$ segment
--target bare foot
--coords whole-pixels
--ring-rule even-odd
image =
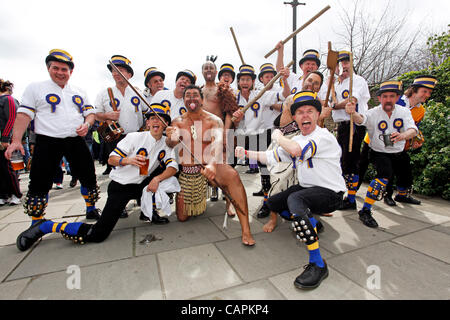
[[[275,219],[270,219],[263,227],[263,231],[266,232],[270,233],[271,232],[276,228],[277,224],[277,220]]]
[[[248,234],[243,234],[242,237],[242,244],[246,246],[253,246],[255,245],[255,241],[250,233]]]

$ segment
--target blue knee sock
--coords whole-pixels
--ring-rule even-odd
[[[318,246],[318,241],[316,241],[316,242],[312,244],[307,246],[307,247],[309,254],[309,262],[311,263],[315,263],[317,266],[322,268],[325,265],[320,253],[320,250]],[[310,221],[313,227],[316,228],[317,222],[318,221],[314,218],[309,218]],[[314,249],[311,248],[316,248]]]
[[[92,211],[96,209],[95,204],[91,203],[88,198],[88,189],[86,187],[82,186],[80,187],[80,191],[85,201],[86,205],[86,211],[88,212]]]

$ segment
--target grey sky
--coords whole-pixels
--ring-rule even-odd
[[[114,84],[106,65],[109,58],[116,53],[130,58],[135,74],[131,82],[142,89],[145,69],[154,65],[166,74],[166,87],[173,88],[177,71],[190,68],[198,77],[198,84],[202,84],[201,66],[207,55],[218,55],[217,66],[229,61],[237,70],[241,63],[229,29],[233,27],[246,63],[253,65],[257,71],[264,62],[275,63],[276,53],[266,60],[263,56],[280,40],[284,39],[292,31],[292,9],[281,0],[180,1],[94,0],[80,0],[66,3],[52,0],[28,1],[23,0],[11,1],[0,0],[2,15],[0,22],[0,77],[11,81],[16,85],[14,94],[18,99],[29,82],[49,79],[44,60],[50,49],[57,48],[66,50],[74,57],[75,67],[71,82],[85,89],[92,103],[100,90]],[[318,0],[305,0],[307,5],[298,7],[298,27],[328,4],[332,8],[298,35],[297,46],[298,57],[307,48],[317,48],[322,54],[326,52],[327,41],[333,41],[333,49],[340,49],[334,31],[342,27],[339,16],[344,8],[348,8],[353,0],[330,1]],[[393,3],[395,12],[400,14],[409,9],[408,24],[411,31],[421,25],[424,34],[444,31],[449,22],[450,0],[398,0]],[[361,0],[374,15],[380,12],[388,1],[382,0]],[[285,48],[285,62],[291,59],[291,41]]]

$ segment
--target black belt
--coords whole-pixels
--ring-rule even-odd
[[[338,122],[338,125],[343,124],[350,124],[350,120],[346,120],[348,121],[342,121]]]

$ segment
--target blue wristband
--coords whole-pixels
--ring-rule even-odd
[[[122,164],[122,160],[125,159],[121,157],[119,161],[119,166],[124,166]]]

